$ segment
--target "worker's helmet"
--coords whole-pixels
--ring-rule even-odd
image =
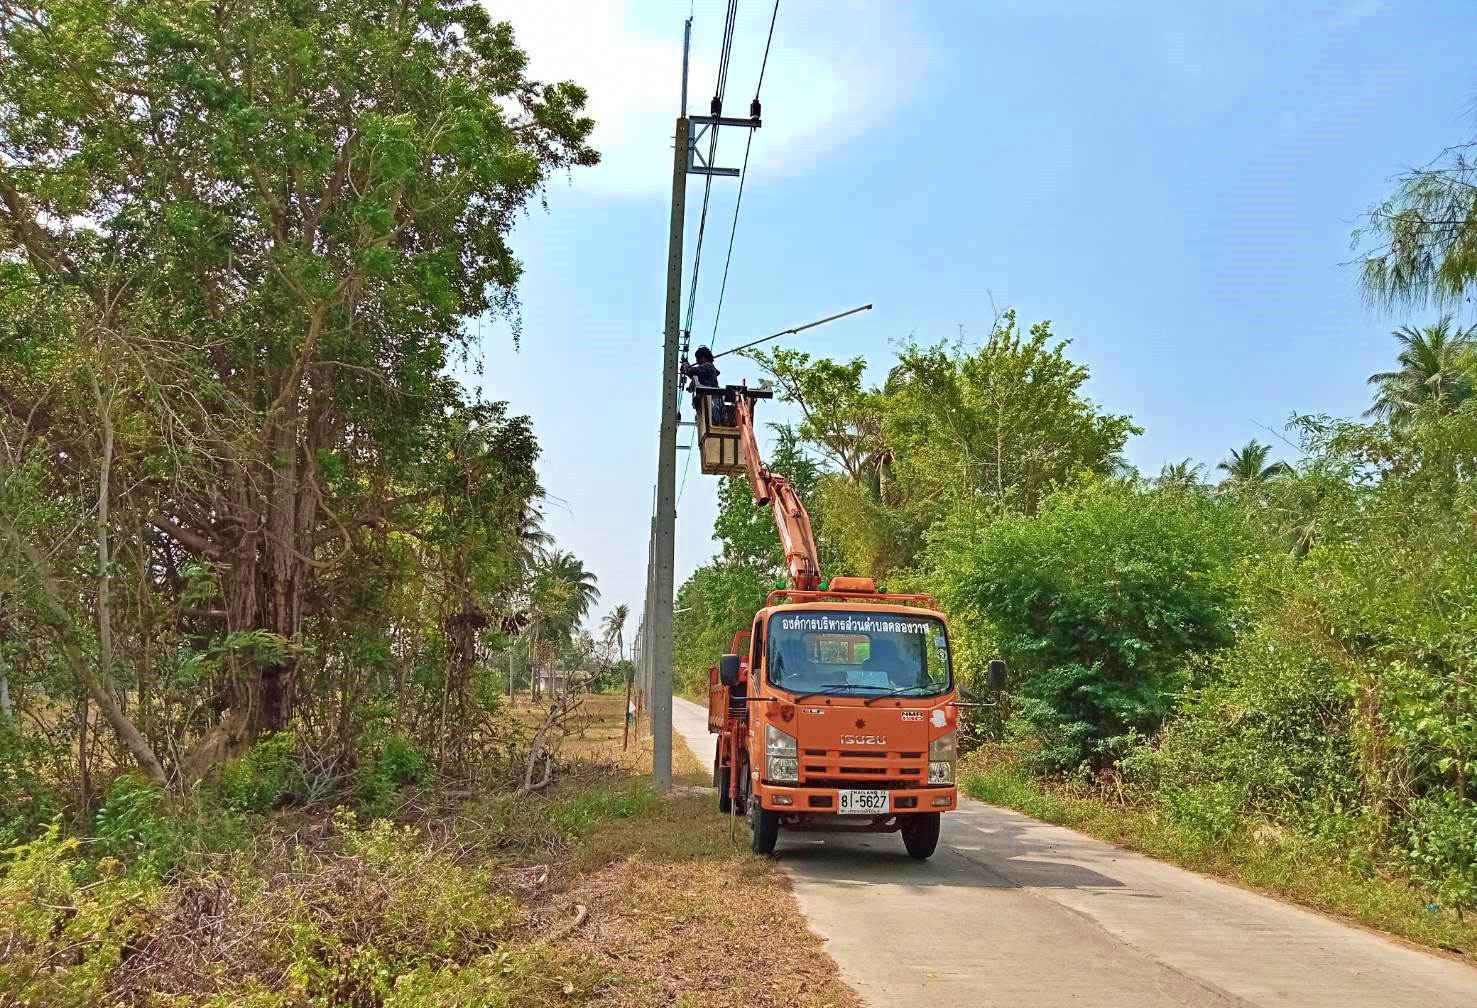
[[[712,362],[714,358],[712,351],[706,346],[699,346],[695,352],[695,358],[700,363]]]

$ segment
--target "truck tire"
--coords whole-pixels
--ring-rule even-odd
[[[717,798],[718,810],[723,814],[730,814],[732,810],[732,803],[729,791],[729,782],[726,770],[722,765],[719,757],[715,755],[713,774],[714,786],[717,792]]]
[[[746,775],[743,791],[743,798],[751,831],[751,849],[756,854],[768,856],[773,855],[776,848],[779,830],[779,814],[773,810],[765,809],[749,794],[750,785]]]
[[[901,829],[902,837],[908,853],[913,858],[922,860],[931,857],[936,849],[940,833],[940,812],[907,814],[904,818]]]

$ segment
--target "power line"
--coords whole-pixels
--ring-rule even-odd
[[[738,218],[747,174],[747,170],[754,131],[751,130],[746,141],[746,147],[734,209],[727,251],[718,300],[715,312],[711,341],[716,342],[721,314],[726,293],[726,284],[730,268]],[[751,114],[758,118],[760,94],[768,57],[773,38],[779,2],[775,0],[760,71],[756,85]]]
[[[687,448],[687,457],[684,466],[683,474],[679,486],[676,499],[676,503],[680,505],[687,480],[688,474],[690,471],[692,454],[695,449],[697,434],[695,430],[691,436]],[[707,405],[705,401],[704,408]]]
[[[729,0],[727,8],[720,49],[720,57],[711,111],[713,115],[719,115],[726,92],[726,86],[736,24],[737,0]],[[705,180],[704,193],[694,254],[694,264],[688,292],[688,302],[684,330],[690,332],[694,316],[706,221],[712,186],[712,175],[708,175]],[[709,165],[714,162],[719,127],[715,124],[709,127]]]
[[[758,101],[773,37],[778,8],[780,0],[775,0],[765,48],[754,96],[754,100]]]
[[[746,141],[746,147],[735,204],[728,245],[714,320],[711,341],[715,343],[726,291],[726,285],[730,268],[739,212],[741,206],[754,130],[751,130]]]

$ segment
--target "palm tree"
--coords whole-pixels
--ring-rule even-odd
[[[549,556],[545,570],[550,577],[564,586],[566,597],[566,610],[571,630],[574,624],[583,619],[600,596],[597,576],[586,570],[583,563],[573,553],[566,551],[556,551]]]
[[[1260,483],[1291,471],[1285,462],[1268,462],[1272,448],[1253,439],[1240,449],[1233,449],[1227,459],[1219,463],[1217,468],[1227,474],[1221,485],[1233,485],[1246,486]]]
[[[625,604],[618,604],[602,619],[602,628],[606,642],[613,640],[617,643],[619,660],[624,661],[623,632],[629,613],[629,607]]]
[[[1441,414],[1451,411],[1474,393],[1474,366],[1477,362],[1477,324],[1464,329],[1454,328],[1452,316],[1448,316],[1420,329],[1405,325],[1391,333],[1402,346],[1398,357],[1399,370],[1373,374],[1367,382],[1377,389],[1373,405],[1363,414],[1367,417],[1387,420],[1397,426],[1405,424],[1419,407],[1433,403]]]
[[[1296,559],[1304,557],[1322,536],[1324,529],[1324,505],[1328,495],[1325,486],[1305,480],[1281,480],[1281,492],[1275,495],[1274,507],[1281,530],[1288,540],[1291,556]]]
[[[1179,487],[1186,488],[1200,486],[1204,464],[1194,463],[1192,459],[1188,457],[1179,462],[1163,464],[1156,481],[1159,487]]]
[[[556,651],[572,639],[578,626],[600,595],[596,576],[585,569],[582,561],[568,551],[554,551],[544,554],[533,571],[527,590],[531,631],[529,636],[531,665],[536,671]],[[531,684],[531,695],[538,696],[538,675],[535,670]]]

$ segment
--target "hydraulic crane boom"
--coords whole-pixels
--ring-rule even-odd
[[[785,555],[791,589],[799,591],[813,591],[819,588],[821,580],[818,555],[809,515],[797,491],[787,479],[768,470],[761,457],[754,430],[753,400],[740,389],[736,397],[735,410],[740,436],[740,452],[756,503],[770,507]]]

